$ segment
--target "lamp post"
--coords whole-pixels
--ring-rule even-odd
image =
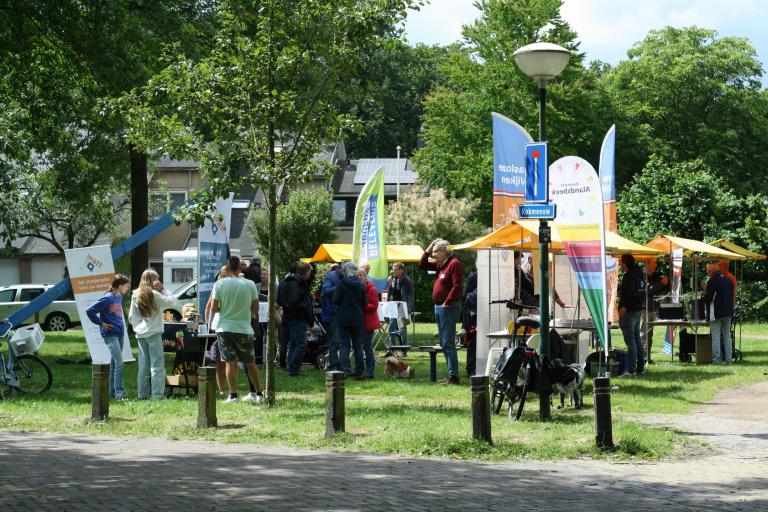
[[[397,152],[397,157],[396,166],[397,170],[396,185],[396,199],[399,200],[400,182],[400,170],[399,166],[400,158],[401,147],[399,144],[396,148]]]
[[[546,138],[546,84],[548,80],[557,76],[564,70],[568,63],[571,55],[570,51],[556,44],[539,42],[527,45],[519,49],[513,54],[516,64],[524,74],[538,81],[539,91],[539,141],[544,142]],[[541,256],[540,267],[540,343],[542,360],[550,357],[549,332],[549,257],[548,252],[551,233],[547,220],[541,219],[539,229],[540,251]],[[542,382],[540,395],[540,419],[547,419],[551,417],[549,394],[542,392],[550,383]]]

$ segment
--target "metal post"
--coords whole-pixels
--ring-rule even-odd
[[[92,398],[91,402],[92,408],[92,415],[91,419],[95,421],[107,421],[109,414],[109,364],[92,364]]]
[[[475,375],[470,378],[472,398],[471,400],[473,433],[473,438],[480,440],[492,445],[490,407],[489,384],[489,377],[486,375]]]
[[[544,362],[550,358],[549,333],[549,257],[548,253],[550,238],[550,228],[546,220],[541,219],[539,229],[540,253],[541,257],[540,264],[540,348],[542,363],[542,375],[546,372]],[[546,119],[545,115],[546,97],[546,80],[541,79],[539,83],[539,142],[545,141],[546,135]],[[551,419],[550,394],[545,391],[548,386],[541,386],[539,396],[539,407],[540,419],[545,420]]]
[[[396,166],[397,170],[396,187],[396,199],[399,200],[400,184],[400,170],[399,166],[400,158],[401,147],[399,144],[396,149],[397,149],[397,159]]]
[[[216,368],[209,366],[202,366],[198,368],[198,409],[197,428],[206,428],[217,427],[216,402]]]
[[[325,378],[326,396],[326,422],[325,437],[329,438],[338,433],[343,433],[345,430],[345,376],[343,372],[339,371],[326,372]]]
[[[593,380],[594,396],[595,418],[596,444],[598,448],[613,448],[612,433],[611,402],[610,395],[611,388],[610,381],[610,375],[607,373],[603,376],[598,377]]]

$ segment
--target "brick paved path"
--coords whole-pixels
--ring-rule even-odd
[[[111,438],[29,433],[0,432],[0,511],[168,510],[337,511],[464,511],[529,510],[552,511],[768,511],[768,381],[737,391],[727,391],[695,414],[679,417],[652,417],[652,423],[672,424],[718,447],[716,455],[686,461],[641,464],[577,461],[494,464],[296,450],[277,447],[262,447],[149,439]]]

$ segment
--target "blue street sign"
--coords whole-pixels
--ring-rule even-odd
[[[549,199],[548,180],[548,165],[547,142],[537,142],[535,143],[526,144],[526,175],[525,198],[526,202],[537,203],[547,203]]]
[[[556,216],[556,204],[518,204],[518,217],[521,219],[554,219]]]

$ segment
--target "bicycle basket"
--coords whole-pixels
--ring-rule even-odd
[[[9,345],[16,356],[31,354],[38,351],[44,340],[44,334],[38,323],[31,325],[17,329],[9,341]]]

